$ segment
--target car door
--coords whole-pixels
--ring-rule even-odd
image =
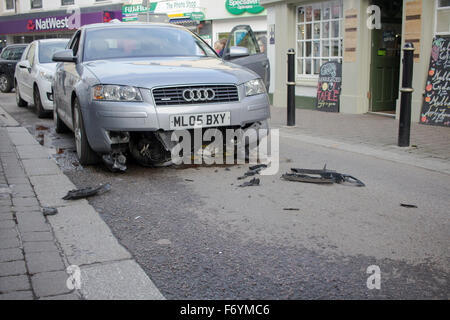
[[[26,55],[25,60],[27,60],[29,65],[26,67],[22,66],[18,67],[21,69],[21,75],[19,80],[21,85],[19,87],[22,98],[28,102],[33,102],[33,82],[32,73],[35,63],[35,58],[36,44],[34,41],[30,46]]]
[[[241,65],[255,72],[262,78],[266,85],[267,90],[270,84],[270,67],[266,52],[261,52],[261,50],[254,34],[250,26],[246,25],[238,25],[233,28],[229,36],[223,52],[223,60],[226,61]],[[244,47],[248,49],[249,55],[247,56],[234,58],[230,56],[230,49],[235,46],[240,47]]]
[[[58,101],[58,106],[59,114],[66,124],[68,124],[71,128],[72,120],[72,107],[71,109],[73,87],[77,78],[76,63],[68,62],[63,62],[58,66],[57,71],[57,76],[59,83],[58,83],[61,101]],[[72,50],[74,56],[77,56],[81,37],[81,31],[78,31],[73,37],[68,45],[68,49]]]

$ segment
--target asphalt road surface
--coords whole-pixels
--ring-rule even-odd
[[[119,240],[133,255],[167,299],[368,299],[399,298],[448,299],[450,294],[449,277],[450,238],[449,215],[450,176],[406,165],[333,149],[328,149],[281,136],[280,147],[280,172],[273,176],[260,176],[261,186],[242,188],[236,187],[243,182],[236,179],[246,171],[248,165],[146,168],[130,163],[127,173],[111,174],[101,165],[82,168],[77,161],[72,134],[59,135],[54,132],[52,119],[37,119],[32,107],[22,109],[15,107],[14,94],[0,94],[0,105],[50,149],[65,173],[79,188],[108,182],[112,184],[112,191],[89,200]],[[366,188],[339,185],[317,185],[283,181],[279,177],[292,167],[321,168],[326,163],[328,168],[353,175],[366,183]],[[366,269],[372,265],[380,266],[381,274],[381,289],[368,289]],[[415,204],[419,208],[402,208],[399,203]]]

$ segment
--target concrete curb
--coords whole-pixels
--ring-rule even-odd
[[[61,199],[69,190],[76,189],[75,185],[66,177],[44,147],[38,144],[32,135],[23,127],[18,127],[18,123],[0,107],[1,122],[5,124],[6,130],[37,196],[40,205],[58,208],[58,215],[47,217],[64,256],[66,265],[77,265],[81,271],[81,287],[79,291],[84,299],[122,299],[139,300],[143,299],[160,300],[165,299],[150,279],[132,257],[130,253],[118,242],[107,225],[95,210],[86,200],[66,201]]]
[[[445,161],[428,157],[422,157],[410,154],[402,154],[375,148],[365,145],[360,144],[356,145],[338,141],[296,133],[296,134],[289,132],[290,129],[278,128],[280,131],[280,136],[302,142],[345,151],[370,156],[376,158],[395,162],[413,166],[450,175],[450,163]]]

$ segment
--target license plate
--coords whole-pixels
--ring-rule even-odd
[[[194,128],[207,127],[226,126],[231,124],[230,116],[230,112],[220,112],[216,113],[210,113],[192,114],[174,115],[170,116],[170,130],[185,129],[190,129]]]

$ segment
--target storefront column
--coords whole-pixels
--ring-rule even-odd
[[[405,41],[412,40],[416,49],[415,54],[419,54],[419,56],[415,58],[414,63],[413,86],[414,90],[412,100],[412,104],[411,121],[416,123],[419,122],[422,105],[430,58],[434,32],[435,22],[435,1],[423,0],[417,1],[419,0],[404,0],[403,7],[403,20],[402,43],[403,48]],[[411,34],[411,30],[406,30],[407,26],[407,21],[406,17],[409,13],[408,3],[412,5],[413,7],[418,4],[421,5],[422,9],[420,21],[416,21],[416,23],[420,23],[420,34],[415,35]],[[397,119],[399,115],[400,104],[398,101],[397,106]],[[419,37],[420,42],[414,42]],[[421,17],[428,17],[425,20]],[[416,12],[411,13],[416,15]],[[401,73],[400,78],[401,80],[402,75]]]
[[[368,16],[366,11],[369,5],[369,0],[343,0],[344,38],[344,47],[342,75],[342,87],[340,108],[340,112],[344,113],[359,114],[368,112],[369,108],[369,100],[368,96],[370,80],[370,53],[371,33],[366,23]]]
[[[287,89],[286,85],[287,79],[287,50],[290,48],[296,48],[295,41],[295,6],[284,3],[281,3],[270,6],[270,12],[275,18],[275,53],[271,62],[271,66],[275,65],[278,67],[270,69],[273,74],[271,86],[273,93],[273,105],[277,107],[287,107]],[[273,16],[267,19],[273,20]],[[268,44],[269,48],[274,45]]]

